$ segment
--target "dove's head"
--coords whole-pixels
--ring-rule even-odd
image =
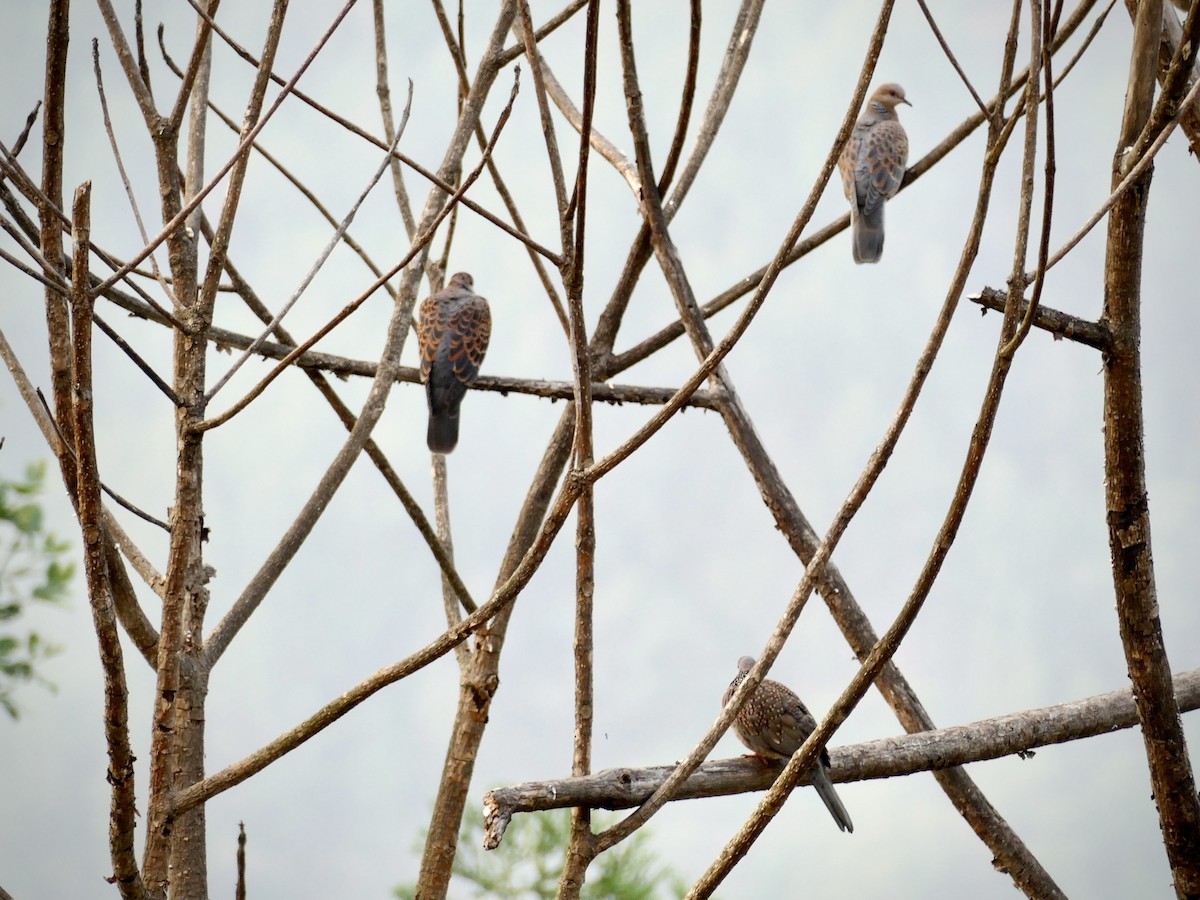
[[[904,89],[897,83],[885,83],[875,89],[870,99],[872,104],[878,104],[889,109],[893,109],[900,104],[912,105],[906,98]]]
[[[473,278],[469,273],[463,272],[458,272],[451,276],[446,288],[460,287],[469,291],[473,291]]]

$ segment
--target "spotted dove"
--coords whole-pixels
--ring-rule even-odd
[[[426,298],[421,305],[418,328],[422,379],[425,383],[429,410],[427,444],[431,452],[446,454],[454,450],[458,439],[460,406],[469,386],[476,380],[488,346],[491,327],[490,311],[486,299],[473,293],[473,280],[470,274],[461,272],[453,275],[444,289]]]
[[[789,760],[816,728],[817,722],[797,695],[787,687],[775,681],[764,679],[742,707],[732,725],[735,734],[754,756],[767,760]],[[837,795],[828,774],[830,759],[824,748],[812,772],[812,784],[841,830],[854,832],[851,818]],[[726,706],[755,664],[755,660],[747,656],[738,660],[738,673],[728,687],[722,702]]]
[[[880,259],[884,241],[884,203],[896,194],[905,173],[908,151],[907,136],[897,117],[896,106],[902,103],[910,105],[901,86],[891,83],[878,86],[868,101],[866,109],[857,121],[839,160],[844,193],[851,206],[852,249],[855,263],[875,263]]]

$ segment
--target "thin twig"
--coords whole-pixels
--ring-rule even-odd
[[[526,56],[530,63],[535,95],[559,213],[562,247],[565,256],[571,243],[570,220],[568,213],[568,201],[561,157],[546,94],[546,88],[542,69],[538,62],[538,53],[534,42],[532,21],[528,0],[517,0],[518,17],[515,24],[523,37]]]
[[[113,46],[126,77],[127,82],[142,113],[148,132],[152,134],[158,133],[163,120],[156,108],[148,81],[143,78],[143,73],[148,71],[141,66],[135,58],[126,38],[111,0],[97,0]],[[140,24],[141,18],[139,9],[138,21],[139,25],[138,33],[141,33]],[[144,61],[144,53],[139,53],[140,58]]]
[[[220,213],[215,226],[204,276],[199,285],[190,321],[198,327],[210,325],[220,275],[231,238],[251,157],[250,146],[264,116],[262,110],[266,92],[270,82],[267,71],[273,64],[282,36],[284,22],[289,0],[275,0],[269,20],[262,55],[265,67],[256,74],[243,115],[238,154],[228,172],[228,182]],[[340,16],[319,40],[306,61],[306,65],[315,58],[341,21]],[[276,99],[266,116],[277,110],[288,93],[286,87]],[[205,22],[211,22],[212,18],[197,5]],[[346,15],[355,0],[350,0],[341,15]],[[188,197],[188,203],[195,202],[198,197]]]
[[[173,110],[167,118],[169,129],[178,133],[194,87],[199,81],[206,77],[205,72],[211,60],[211,22],[218,9],[220,0],[205,0],[204,15],[200,16],[197,25],[197,33],[186,70],[181,76],[181,82]],[[138,33],[139,55],[144,58],[143,37],[139,26]],[[207,88],[202,93],[207,94]],[[147,68],[143,63],[143,70]]]
[[[388,67],[384,21],[384,0],[373,0],[373,24],[376,64],[376,93],[379,101],[384,130],[384,139],[391,146],[395,145],[395,129],[388,73]],[[394,193],[407,237],[411,241],[415,234],[415,222],[399,159],[394,154],[389,157]],[[409,78],[409,93],[411,98],[413,86]]]
[[[254,140],[270,120],[286,98],[290,95],[295,84],[307,70],[346,16],[356,0],[348,0],[272,103],[257,119],[227,160],[210,179],[179,211],[148,244],[131,259],[118,268],[116,272],[92,290],[96,294],[101,293],[146,259],[159,245],[173,235],[199,205],[244,158]],[[195,4],[195,0],[190,0],[199,15],[204,16],[203,11]],[[101,4],[108,5],[111,0],[98,0]]]
[[[235,900],[247,900],[246,881],[246,849],[247,838],[243,821],[239,823],[239,832],[237,841],[236,864],[236,873]]]
[[[25,124],[22,130],[15,141],[11,152],[14,159],[18,156],[26,143],[34,125],[36,123],[39,111],[43,105],[43,101],[39,99],[34,108],[27,117]],[[4,171],[0,171],[0,185],[6,176]]]
[[[296,78],[286,82],[273,72],[269,75],[274,82],[287,86],[285,91],[346,130],[382,149],[389,145],[388,141],[370,134],[352,122],[334,112],[294,86]],[[506,233],[520,241],[557,266],[561,261],[556,254],[526,234],[516,229],[474,201],[464,197],[462,205],[479,215]],[[455,191],[456,186],[397,150],[396,158],[427,179],[435,186],[449,194]],[[217,23],[213,22],[213,30],[236,54],[256,69],[261,67],[261,61],[236,42]]]
[[[319,272],[334,249],[342,239],[363,203],[388,169],[392,151],[403,135],[411,109],[412,93],[411,86],[400,127],[395,136],[393,145],[381,163],[336,229],[291,296],[273,317],[260,334],[206,393],[206,400],[210,400],[254,353],[257,348],[283,320]]]
[[[1045,284],[1045,269],[1048,256],[1053,207],[1056,166],[1053,93],[1052,57],[1049,51],[1049,45],[1053,38],[1049,5],[1043,5],[1041,0],[1031,0],[1031,13],[1035,19],[1032,25],[1032,30],[1041,32],[1040,46],[1045,86],[1044,100],[1046,120],[1046,132],[1045,136],[1046,154],[1043,189],[1043,212],[1034,290],[1016,333],[1000,351],[1002,355],[1009,356],[1024,342],[1036,316]],[[1041,21],[1037,22],[1039,8]]]
[[[93,38],[92,43],[93,70],[105,129],[122,184],[131,208],[139,234],[143,243],[149,242],[143,218],[129,179],[112,125],[107,102],[100,63],[98,39]],[[163,277],[155,255],[152,253],[148,258],[154,278],[162,288],[166,295],[177,307],[179,303],[170,286]]]
[[[988,116],[988,110],[949,46],[926,4],[925,0],[918,0],[918,4],[930,27],[935,37],[952,66],[971,95],[981,112]]]
[[[539,43],[545,38],[571,19],[581,9],[588,4],[589,0],[571,0],[566,7],[535,32],[535,43]],[[517,43],[500,54],[500,66],[505,66],[526,53],[524,41],[519,39]]]
[[[122,497],[109,488],[104,482],[100,480],[99,485],[102,492],[107,494],[122,507],[147,522],[169,532],[171,528],[168,524],[144,511]],[[50,423],[53,427],[61,444],[78,466],[77,454],[74,447],[68,444],[62,431],[43,393],[40,388],[36,390],[36,394]]]

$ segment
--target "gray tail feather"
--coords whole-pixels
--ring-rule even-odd
[[[443,413],[430,414],[427,433],[427,444],[430,451],[436,453],[447,454],[454,450],[457,444],[459,427],[459,418],[457,414]]]
[[[812,783],[828,810],[835,820],[840,830],[853,833],[853,824],[848,813],[837,794],[824,766],[818,765],[814,771]]]
[[[884,241],[884,233],[881,207],[880,215],[870,217],[866,219],[860,215],[855,215],[852,224],[852,239],[853,257],[856,263],[877,263],[881,257]]]

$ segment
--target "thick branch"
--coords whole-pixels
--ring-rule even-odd
[[[1187,55],[1181,58],[1184,67],[1181,76],[1184,90],[1189,89],[1200,76],[1197,72],[1196,62],[1197,46],[1194,40],[1190,46],[1175,14],[1163,5],[1157,59],[1158,63],[1157,74],[1158,82],[1166,89],[1173,62],[1179,54],[1181,44],[1187,51]],[[1180,125],[1187,136],[1192,154],[1200,154],[1200,103],[1194,102],[1182,107],[1180,111]],[[1136,22],[1137,9],[1144,4],[1130,0],[1125,0],[1125,5],[1132,19]],[[1195,19],[1199,11],[1194,3],[1188,21]]]
[[[1200,805],[1179,712],[1171,687],[1169,664],[1163,638],[1152,557],[1148,493],[1146,489],[1140,343],[1141,281],[1146,210],[1152,171],[1149,167],[1115,203],[1109,217],[1102,321],[1112,330],[1113,342],[1105,356],[1104,429],[1107,522],[1119,627],[1129,673],[1137,701],[1152,788],[1176,892],[1180,898],[1200,898]],[[1122,159],[1150,117],[1161,20],[1161,0],[1142,0],[1135,21],[1135,35],[1124,116],[1113,164],[1112,186],[1122,181]]]
[[[951,727],[829,749],[832,781],[846,782],[896,777],[1017,754],[1031,756],[1035,748],[1098,736],[1139,724],[1132,690],[1123,689],[1096,696]],[[642,804],[676,768],[672,765],[644,768],[614,768],[588,776],[525,783],[488,791],[483,798],[485,821],[484,849],[498,847],[513,814],[579,806],[620,810]],[[764,766],[760,760],[742,758],[705,762],[685,782],[672,799],[679,800],[719,796],[769,789],[783,765]],[[1200,709],[1200,669],[1193,669],[1174,677],[1175,697],[1181,712]],[[805,774],[798,783],[810,784],[810,777]]]
[[[111,785],[109,836],[114,882],[125,900],[142,900],[146,895],[134,851],[136,800],[132,751],[129,739],[128,697],[123,656],[112,603],[104,538],[93,418],[91,321],[92,303],[85,278],[72,286],[72,329],[74,336],[73,431],[75,435],[76,482],[78,489],[78,514],[83,537],[86,580],[104,679],[104,728],[109,760],[107,779]],[[85,182],[76,192],[73,210],[74,229],[72,236],[77,271],[87,271],[88,234],[90,230],[90,182]]]
[[[1047,307],[1039,305],[1033,320],[1033,326],[1050,332],[1056,340],[1064,338],[1104,351],[1108,349],[1111,342],[1111,333],[1105,324],[1084,319]],[[1008,297],[1008,293],[986,286],[979,294],[970,295],[967,299],[980,305],[982,313],[991,310],[1004,312]],[[1020,299],[1017,312],[1023,317],[1028,307],[1028,300]]]

